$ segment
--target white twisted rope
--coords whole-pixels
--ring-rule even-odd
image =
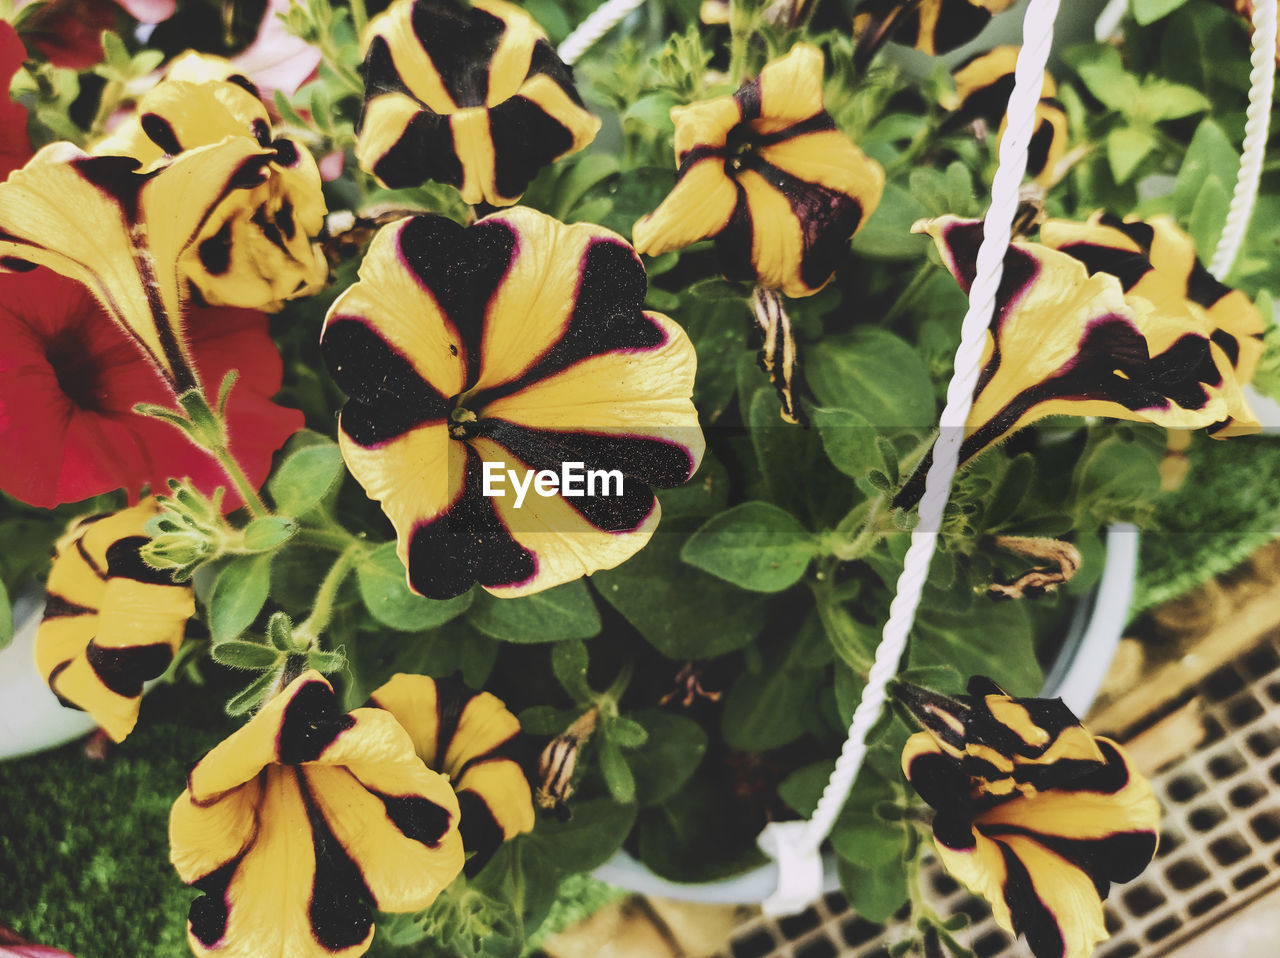
[[[819,896],[822,870],[819,847],[831,830],[865,759],[867,735],[883,710],[888,684],[897,673],[917,611],[954,475],[998,290],[1034,126],[1034,112],[1040,96],[1060,0],[1031,0],[1023,21],[1023,44],[1017,59],[1014,88],[1008,107],[1008,126],[999,148],[999,160],[967,308],[932,463],[926,475],[919,517],[864,692],[852,718],[846,741],[814,814],[808,821],[772,823],[760,835],[759,846],[779,863],[779,886],[763,906],[766,915],[797,913]]]
[[[1277,34],[1277,0],[1257,0],[1252,17],[1253,27],[1249,103],[1247,111],[1240,169],[1222,235],[1209,265],[1209,271],[1221,281],[1227,276],[1242,245],[1258,192],[1268,136],[1269,122],[1274,93]]]
[[[592,46],[629,14],[644,4],[645,0],[608,0],[591,14],[560,44],[557,53],[566,64],[572,65]]]

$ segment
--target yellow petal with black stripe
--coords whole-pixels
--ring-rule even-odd
[[[1012,90],[1017,57],[1020,49],[1017,45],[1002,45],[970,58],[955,68],[952,73],[956,89],[954,98],[940,97],[940,104],[952,112],[952,117],[966,122],[980,117],[993,126],[1000,123],[1006,111]],[[1056,83],[1051,75],[1045,70],[1041,91],[1041,99],[1053,99],[1056,95]]]
[[[827,283],[848,250],[848,242],[877,206],[884,187],[884,170],[838,131],[822,103],[823,53],[811,44],[801,43],[765,66],[759,77],[743,84],[734,94],[672,110],[678,171],[676,186],[658,208],[635,223],[633,234],[639,251],[654,255],[714,236],[722,273],[728,278],[744,280],[794,296],[810,296]]]
[[[1117,276],[1101,271],[1091,273],[1082,260],[1040,244],[1016,241],[1008,249],[981,372],[960,455],[962,463],[1029,423],[1053,415],[1103,416],[1155,423],[1170,428],[1202,428],[1226,418],[1244,406],[1239,385],[1213,340],[1211,323],[1188,307],[1160,311],[1144,298],[1126,294]],[[932,236],[946,266],[966,292],[973,282],[976,253],[981,241],[981,222],[949,216],[917,223],[913,229]],[[895,499],[895,506],[910,507],[922,493],[922,466]]]
[[[458,595],[476,582],[499,596],[532,593],[617,564],[645,545],[659,514],[651,488],[686,482],[701,459],[704,443],[691,400],[696,354],[678,325],[643,309],[647,278],[635,252],[616,234],[587,224],[568,226],[533,210],[517,209],[494,214],[466,229],[440,217],[418,216],[386,227],[373,242],[358,283],[330,309],[321,344],[334,378],[351,399],[341,414],[340,444],[351,471],[392,520],[411,589],[438,599]],[[577,495],[514,495],[507,469],[522,478],[529,469],[560,473],[565,463],[618,477],[618,483]],[[485,463],[501,483],[494,489]]]
[[[601,122],[585,109],[574,85],[571,69],[558,58],[541,29],[521,8],[501,0],[480,0],[465,6],[418,0],[398,0],[370,23],[365,39],[365,99],[357,127],[356,157],[360,166],[391,188],[405,188],[433,179],[457,187],[467,203],[503,206],[516,203],[540,167],[586,147],[597,133]]]
[[[1220,283],[1199,263],[1191,238],[1179,228],[1170,216],[1158,216],[1148,221],[1122,220],[1098,211],[1084,223],[1049,220],[1041,228],[1043,242],[1084,262],[1090,271],[1107,271],[1119,278],[1129,298],[1143,298],[1164,314],[1184,317],[1189,311],[1200,325],[1209,330],[1222,373],[1237,387],[1250,382],[1262,353],[1263,317],[1247,296]],[[1257,432],[1259,425],[1238,387],[1232,392],[1228,415],[1207,430],[1216,439]]]
[[[122,741],[136,725],[144,682],[164,673],[183,638],[187,621],[195,611],[191,586],[173,584],[167,573],[151,569],[142,561],[138,549],[148,541],[144,525],[158,510],[151,499],[116,514],[79,520],[58,543],[48,583],[45,612],[36,636],[36,667],[62,703],[89,712],[116,742]]]
[[[407,732],[383,709],[360,709],[342,715],[330,685],[314,671],[295,679],[244,726],[195,765],[170,817],[171,858],[182,879],[204,893],[191,906],[187,937],[195,955],[225,958],[302,958],[340,955],[354,958],[367,952],[373,933],[372,910],[411,912],[426,908],[463,867],[457,800],[447,781],[420,761]]]
[[[904,773],[923,799],[935,809],[933,832],[940,861],[958,880],[990,902],[996,921],[1009,931],[1025,935],[1036,958],[1086,958],[1106,935],[1102,906],[1112,883],[1134,879],[1154,856],[1160,812],[1148,782],[1132,769],[1126,754],[1110,739],[1090,737],[1060,700],[1012,699],[987,680],[973,679],[968,694],[952,701],[943,711],[963,717],[962,752],[957,755],[954,726],[945,725],[939,738],[929,713],[923,713],[927,729],[910,737],[901,756]],[[916,689],[904,701],[919,715],[918,703],[945,698]],[[1002,779],[989,779],[995,756],[1006,771]]]
[[[464,847],[468,855],[467,874],[476,874],[504,841],[533,828],[534,818],[531,790],[520,763],[526,759],[519,723],[501,701],[487,692],[474,692],[454,680],[436,680],[426,676],[399,673],[372,694],[370,704],[390,712],[411,737],[418,754],[427,765],[448,774],[457,793],[462,816],[460,828]]]
[[[123,156],[89,156],[67,142],[48,145],[0,186],[0,267],[22,268],[22,263],[40,264],[86,285],[116,322],[130,335],[179,393],[197,384],[182,337],[180,319],[186,280],[178,264],[224,201],[232,194],[249,190],[263,181],[271,154],[250,137],[231,137],[209,146],[192,149],[148,171],[140,171],[138,161]]]
[[[1000,13],[1012,6],[1014,0],[867,0],[858,7],[854,24],[855,35],[862,36],[868,33],[881,37],[888,33],[895,41],[932,55],[946,53],[970,41],[983,30],[993,15]]]
[[[181,271],[194,287],[198,300],[207,304],[278,310],[286,300],[318,291],[327,278],[327,265],[319,246],[311,242],[321,231],[326,210],[318,168],[311,153],[291,138],[272,138],[269,117],[253,85],[220,58],[189,54],[178,59],[163,80],[142,98],[135,113],[118,132],[95,145],[95,154],[130,156],[150,166],[193,149],[221,142],[228,137],[249,139],[272,154],[260,184],[222,200],[180,262]]]

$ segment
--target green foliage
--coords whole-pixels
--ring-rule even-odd
[[[701,527],[685,542],[681,555],[684,561],[745,589],[758,592],[778,592],[791,586],[803,576],[810,560],[818,551],[818,542],[791,514],[776,506],[762,502],[746,502],[720,514]]]
[[[528,596],[512,599],[498,599],[482,592],[467,613],[467,622],[481,632],[502,641],[516,643],[539,643],[590,638],[600,631],[601,619],[585,583],[579,580]]]
[[[219,565],[208,601],[208,618],[210,633],[216,643],[235,638],[252,624],[267,601],[270,592],[272,554],[265,554],[229,557]]]
[[[449,600],[431,600],[413,593],[408,587],[405,569],[396,552],[396,543],[388,542],[363,555],[356,566],[356,574],[361,600],[371,616],[380,624],[400,631],[419,632],[440,626],[462,614],[469,608],[474,600],[476,589]]]
[[[339,482],[346,472],[338,446],[331,441],[300,447],[286,458],[268,481],[266,489],[280,512],[287,516],[303,516],[319,505],[331,488]]]

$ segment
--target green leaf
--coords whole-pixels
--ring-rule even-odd
[[[563,689],[575,702],[585,703],[593,699],[593,693],[586,680],[589,659],[585,644],[579,640],[567,640],[556,644],[552,649],[551,662],[552,671]]]
[[[901,908],[908,898],[907,881],[908,870],[902,860],[875,870],[837,859],[837,873],[841,886],[853,911],[867,921],[878,924],[886,922]]]
[[[758,752],[780,747],[800,737],[805,731],[804,713],[811,707],[821,673],[814,670],[791,670],[780,668],[767,668],[761,672],[744,672],[736,680],[727,695],[720,725],[726,742],[732,748],[743,751]]]
[[[601,865],[620,848],[635,821],[636,807],[631,804],[619,804],[607,798],[572,803],[572,816],[566,823],[543,818],[524,840],[527,844],[526,854],[535,854],[562,873],[587,872]]]
[[[1179,169],[1173,195],[1174,214],[1181,220],[1188,220],[1206,179],[1213,175],[1221,184],[1234,184],[1237,178],[1240,160],[1238,148],[1214,120],[1205,118],[1197,127]]]
[[[802,578],[810,560],[818,550],[817,540],[788,512],[765,502],[748,502],[735,507],[711,519],[689,538],[681,552],[684,561],[743,588],[759,592],[776,592],[784,590]]]
[[[332,443],[305,446],[289,455],[267,483],[267,491],[279,512],[296,517],[304,515],[320,503],[326,494],[344,475],[345,468],[339,447]]]
[[[718,777],[705,768],[691,778],[684,787],[663,802],[642,810],[636,825],[635,846],[641,860],[659,875],[670,880],[688,882],[717,880],[759,863],[763,857],[752,841],[760,828],[757,822],[748,822],[748,816],[731,813],[741,802],[733,796],[731,777],[723,766]]]
[[[661,654],[676,660],[712,658],[748,645],[763,626],[764,600],[735,588],[712,575],[680,565],[681,536],[676,533],[676,523],[665,523],[644,549],[617,569],[594,573],[592,582],[602,597],[629,621]]]
[[[861,328],[850,333],[829,337],[808,357],[806,376],[821,405],[853,410],[877,429],[899,427],[932,427],[936,414],[933,385],[929,373],[917,351],[900,337],[881,329]]]
[[[520,712],[518,718],[522,730],[529,735],[542,736],[555,736],[564,732],[586,710],[580,707],[572,709],[560,709],[545,705],[534,705]]]
[[[1134,113],[1154,122],[1181,118],[1211,109],[1212,104],[1202,93],[1191,87],[1158,79],[1154,79],[1144,82]]]
[[[692,775],[702,760],[708,745],[707,734],[698,723],[685,716],[653,709],[634,712],[632,716],[647,732],[647,739],[628,753],[628,761],[635,780],[637,801],[642,808],[661,802],[677,792]]]
[[[3,581],[0,581],[0,651],[8,647],[12,642],[14,635],[14,625],[12,609],[8,591]]]
[[[1131,0],[1130,5],[1134,18],[1140,25],[1145,26],[1166,16],[1183,5],[1188,0]]]
[[[1120,53],[1116,48],[1106,44],[1095,44],[1090,46],[1075,48],[1067,59],[1072,61],[1089,92],[1110,109],[1127,114],[1138,98],[1139,82],[1124,66]]]
[[[208,602],[208,618],[210,633],[215,643],[226,641],[238,636],[254,622],[269,596],[272,553],[231,558],[219,570],[214,580]]]
[[[911,669],[933,666],[950,666],[965,676],[986,675],[1015,695],[1035,695],[1041,687],[1043,676],[1035,656],[1035,642],[1028,611],[1023,604],[979,596],[968,609],[934,607],[922,608],[917,618],[909,660]]]
[[[1192,208],[1188,224],[1188,231],[1193,238],[1198,255],[1202,262],[1210,261],[1223,233],[1230,204],[1231,190],[1211,174],[1204,182]]]
[[[252,642],[232,640],[212,644],[210,651],[212,658],[221,664],[234,668],[252,670],[272,669],[280,663],[282,654],[279,650]]]
[[[326,675],[339,671],[345,667],[347,661],[344,651],[340,648],[332,651],[312,650],[307,655],[310,667]]]
[[[413,593],[407,585],[405,569],[396,553],[396,542],[387,542],[363,556],[356,566],[357,583],[362,601],[372,617],[382,624],[399,631],[420,631],[440,626],[466,611],[473,604],[474,589],[452,599],[435,601]]]
[[[635,800],[635,782],[631,771],[617,744],[607,737],[600,738],[598,754],[601,773],[609,792],[616,801],[623,804],[629,804]]]
[[[249,712],[261,702],[279,677],[279,670],[262,673],[249,685],[227,702],[224,708],[227,714],[231,716],[237,716]]]
[[[852,248],[859,256],[876,260],[908,260],[922,257],[929,244],[927,236],[911,233],[911,227],[916,221],[930,216],[930,210],[906,189],[895,183],[888,183],[875,210],[852,240]]]
[[[1159,145],[1152,131],[1138,127],[1121,127],[1111,131],[1106,138],[1107,157],[1113,177],[1118,184],[1127,181],[1142,161]]]
[[[499,640],[525,644],[589,638],[600,632],[602,622],[584,581],[577,580],[532,595],[505,600],[482,592],[467,615],[469,623],[483,633]]]
[[[294,520],[280,516],[268,516],[252,520],[245,528],[243,534],[244,547],[255,552],[265,552],[275,549],[294,536],[298,531],[298,525]]]
[[[634,749],[644,744],[648,736],[647,730],[638,722],[623,716],[617,716],[606,724],[607,736],[622,749]]]
[[[852,410],[821,407],[811,407],[808,412],[811,423],[818,430],[824,450],[832,463],[841,473],[854,478],[866,477],[871,471],[885,468],[876,431],[865,418]]]

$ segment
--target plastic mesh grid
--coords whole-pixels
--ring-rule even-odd
[[[1280,883],[1280,685],[1280,630],[1275,630],[1244,656],[1209,675],[1191,691],[1203,703],[1204,740],[1188,754],[1150,777],[1165,813],[1157,858],[1138,880],[1113,888],[1105,908],[1106,924],[1113,937],[1097,947],[1094,958],[1158,958]],[[831,894],[802,914],[778,920],[756,917],[740,928],[720,958],[833,958],[836,954],[861,958],[889,958],[889,948],[907,933],[902,926],[870,924],[850,912],[840,894]],[[987,905],[961,888],[934,864],[925,869],[925,884],[940,915],[967,914],[972,922],[955,937],[982,958],[1031,958],[1025,942],[1015,942],[992,921]]]

